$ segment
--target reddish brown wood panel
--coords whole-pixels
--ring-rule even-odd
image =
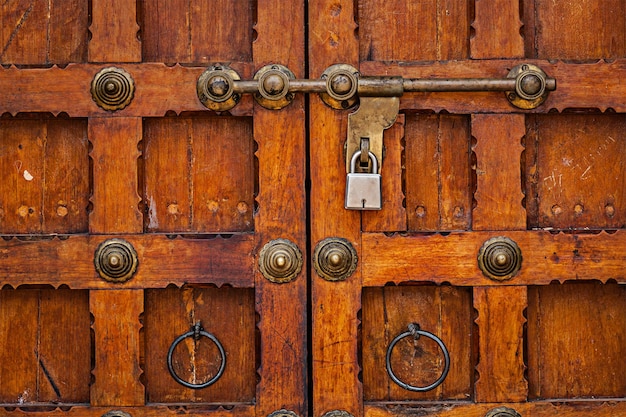
[[[427,61],[457,59],[468,58],[469,20],[469,2],[448,0],[442,1],[431,0],[416,2],[408,0],[379,1],[375,0],[360,0],[358,4],[358,12],[359,56],[362,61],[386,61],[390,60],[409,61]],[[336,13],[340,12],[341,6],[337,5]]]
[[[562,233],[512,231],[507,233],[491,232],[476,232],[428,235],[418,234],[388,236],[381,234],[369,233],[363,235],[362,256],[358,259],[363,270],[363,284],[367,286],[383,286],[388,282],[400,283],[411,281],[449,282],[453,285],[544,285],[554,281],[597,279],[605,282],[611,278],[624,283],[626,259],[621,247],[626,244],[626,235],[622,232],[573,235]],[[501,235],[509,237],[519,245],[523,258],[522,267],[518,275],[507,281],[499,283],[485,277],[478,268],[477,257],[480,248],[486,240]]]
[[[523,149],[521,142],[525,132],[524,115],[472,115],[471,129],[472,135],[476,142],[473,148],[476,158],[476,191],[474,195],[476,203],[473,213],[473,230],[517,230],[526,228],[526,212],[522,204],[523,197],[521,174],[521,154]]]
[[[152,403],[185,403],[189,402],[214,403],[253,402],[255,397],[256,376],[254,292],[250,289],[185,287],[181,289],[147,290],[145,296],[144,335],[145,341],[145,374],[147,402]],[[212,385],[206,389],[196,390],[186,388],[176,382],[169,373],[166,358],[171,345],[177,337],[187,332],[200,321],[203,328],[218,339],[226,352],[226,367],[223,375]],[[219,368],[222,358],[214,343],[204,336],[197,341],[192,336],[180,343],[174,352],[172,364],[178,376],[189,383],[200,384],[213,377]]]
[[[626,289],[614,283],[583,282],[560,284],[529,288],[528,323],[528,372],[531,398],[581,398],[626,397],[626,368],[623,359],[626,354]]]
[[[4,290],[0,292],[0,337],[2,341],[0,355],[0,401],[7,404],[22,405],[70,403],[88,403],[91,362],[91,351],[88,302],[87,291],[22,289],[20,290]]]
[[[146,234],[147,235],[118,235],[72,236],[66,239],[50,238],[43,239],[31,238],[18,238],[0,240],[0,283],[14,287],[25,284],[48,284],[57,287],[61,285],[82,289],[95,288],[108,289],[113,288],[163,288],[170,284],[181,286],[186,283],[210,283],[220,286],[226,284],[236,287],[253,287],[253,272],[256,267],[252,256],[255,247],[254,236],[244,235],[228,237],[180,238]],[[112,284],[100,278],[94,267],[94,254],[99,244],[111,238],[122,238],[131,243],[137,252],[139,265],[135,277],[124,283]]]
[[[364,401],[449,400],[466,400],[471,397],[473,372],[472,355],[472,311],[471,292],[462,288],[426,286],[404,286],[400,287],[366,288],[363,292],[362,325],[362,356]],[[396,336],[406,331],[409,323],[417,323],[422,330],[432,333],[442,340],[449,352],[451,359],[450,371],[442,384],[434,390],[424,393],[415,393],[402,388],[391,380],[386,371],[385,359],[389,345]],[[422,336],[416,341],[410,336],[398,342],[392,351],[391,362],[393,371],[399,379],[416,387],[427,387],[439,378],[444,368],[444,356],[438,345],[428,337]]]
[[[251,119],[223,117],[178,118],[148,119],[144,122],[143,154],[145,185],[143,197],[148,212],[144,219],[144,229],[149,232],[188,232],[201,233],[244,232],[253,230],[254,195],[255,189],[255,162]]]
[[[252,57],[252,48],[255,1],[234,1],[222,0],[209,2],[200,0],[139,0],[138,7],[144,61],[154,61],[172,63],[205,63],[239,61],[249,61]]]
[[[90,311],[93,317],[92,325],[95,348],[94,367],[92,371],[93,381],[90,387],[90,404],[94,406],[140,406],[145,404],[145,390],[140,378],[142,371],[140,364],[141,350],[140,335],[141,325],[140,318],[144,309],[143,290],[91,290],[89,294]]]
[[[127,413],[135,417],[157,417],[161,416],[174,417],[179,417],[181,414],[187,417],[205,417],[209,415],[212,417],[248,417],[254,415],[255,405],[244,404],[240,405],[230,404],[225,406],[219,406],[208,410],[204,407],[183,407],[177,406],[157,405],[142,407],[117,407],[113,410],[109,407],[95,407],[78,405],[70,407],[56,407],[54,406],[25,409],[12,407],[3,409],[3,413],[8,416],[34,416],[39,417],[50,416],[59,417],[63,416],[80,417],[100,417],[108,412],[115,411],[119,411]]]
[[[523,38],[520,33],[521,26],[519,0],[475,0],[474,5],[474,19],[472,23],[473,35],[470,40],[472,58],[478,59],[495,58],[511,58],[524,56],[524,47]]]
[[[605,114],[539,116],[530,117],[527,123],[526,152],[527,203],[530,227],[568,229],[623,228],[626,224],[626,190],[623,185],[626,178],[626,167],[623,163],[626,146],[621,138],[626,128],[626,121],[622,115]]]
[[[142,136],[142,120],[138,118],[90,118],[89,123],[89,140],[93,146],[90,155],[93,161],[93,193],[91,199],[93,207],[89,217],[89,232],[94,233],[137,233],[143,230],[143,217],[137,206],[140,200],[138,182],[138,159],[140,155],[138,144]]]
[[[363,213],[362,222],[362,231],[387,231],[389,232],[406,230],[406,214],[403,187],[402,162],[404,139],[404,115],[398,115],[398,118],[393,126],[389,130],[385,131],[383,140],[384,144],[384,159],[379,169],[381,175],[382,193],[382,210],[378,211],[368,211]]]
[[[527,0],[523,2],[524,12],[524,28],[526,56],[550,59],[587,60],[622,58],[626,56],[626,4],[620,0],[587,0],[578,2],[538,0]]]
[[[86,122],[79,120],[65,120],[44,118],[40,120],[32,119],[3,119],[0,123],[0,170],[4,179],[0,184],[0,232],[6,234],[43,233],[66,233],[85,232],[87,228],[87,210],[89,194],[89,166]]]
[[[53,0],[47,1],[25,0],[3,2],[0,8],[0,63],[5,64],[35,65],[66,64],[70,62],[85,62],[87,55],[87,48],[88,36],[87,28],[88,22],[88,3],[81,0]]]
[[[406,132],[405,170],[406,202],[409,231],[457,230],[468,230],[471,224],[472,206],[472,187],[469,118],[455,115],[412,115],[408,117]]]
[[[476,367],[477,375],[475,386],[475,402],[501,402],[505,401],[522,402],[526,400],[528,395],[528,383],[523,375],[525,371],[523,333],[526,320],[523,313],[527,306],[527,292],[525,287],[475,287],[473,293],[474,307],[477,312],[477,316],[479,361]]]
[[[90,23],[89,31],[91,35],[89,43],[89,62],[141,62],[141,42],[138,35],[139,29],[137,18],[136,1],[120,0],[91,0],[90,15]]]

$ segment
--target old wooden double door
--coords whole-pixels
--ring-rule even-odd
[[[55,0],[7,0],[0,5],[0,397],[0,415],[141,417],[151,415],[388,417],[411,414],[423,416],[626,416],[626,289],[626,153],[626,3],[620,0]],[[500,92],[404,94],[395,124],[384,133],[385,157],[381,163],[383,210],[363,213],[344,209],[347,117],[355,108],[332,110],[316,95],[299,94],[282,110],[267,110],[246,94],[231,111],[217,113],[201,105],[196,82],[207,66],[228,64],[245,80],[269,63],[285,65],[299,78],[318,78],[331,64],[350,64],[366,75],[398,75],[408,78],[503,78],[517,64],[535,64],[557,80],[557,89],[535,110],[519,110]],[[426,393],[408,390],[440,382]]]

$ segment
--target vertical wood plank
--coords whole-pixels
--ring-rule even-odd
[[[526,321],[523,312],[527,305],[527,292],[526,287],[474,287],[474,306],[478,314],[476,321],[478,326],[479,354],[479,361],[476,367],[478,375],[475,385],[475,402],[521,402],[526,400],[528,392],[528,384],[524,377],[525,368],[523,354],[523,328]]]
[[[88,2],[81,0],[48,0],[49,8],[49,53],[48,61],[53,63],[64,64],[72,62],[82,63],[87,61],[88,49]]]
[[[141,44],[137,35],[139,28],[137,20],[136,0],[92,0],[90,32],[92,36],[89,45],[89,62],[141,62]]]
[[[362,230],[367,232],[380,231],[386,231],[390,232],[401,231],[405,231],[407,227],[406,212],[404,205],[404,193],[402,187],[402,162],[405,115],[398,115],[396,122],[391,128],[385,131],[384,136],[384,142],[385,156],[382,167],[379,172],[382,176],[382,196],[383,208],[379,211],[371,211],[363,213],[362,222]]]
[[[144,387],[139,379],[142,372],[140,365],[140,334],[141,324],[139,320],[143,310],[143,290],[91,290],[89,296],[90,310],[93,317],[93,328],[95,347],[95,365],[93,371],[94,380],[91,386],[91,405],[95,407],[102,406],[144,406],[145,398]]]
[[[255,105],[253,133],[258,146],[258,212],[255,218],[255,231],[259,248],[275,238],[286,238],[296,244],[302,253],[306,266],[305,142],[304,98],[299,94],[291,105],[279,111],[267,110]],[[266,279],[257,269],[255,275],[255,297],[259,322],[261,355],[256,400],[256,415],[260,417],[281,409],[289,409],[300,415],[306,414],[308,409],[306,393],[307,379],[307,316],[306,309],[300,307],[306,305],[307,281],[304,266],[302,272],[291,283],[275,284]],[[304,77],[304,1],[285,2],[280,0],[257,0],[257,16],[255,29],[258,36],[253,44],[253,54],[255,67],[259,68],[269,63],[285,64],[298,77]],[[299,306],[296,310],[288,306]]]
[[[476,168],[477,186],[475,197],[477,204],[473,212],[473,230],[517,230],[526,228],[526,213],[522,203],[523,197],[520,165],[522,148],[521,139],[525,133],[524,115],[515,114],[507,115],[498,115],[476,114],[472,116],[472,135],[476,140],[475,151],[477,162]]]
[[[471,57],[477,59],[502,58],[524,58],[524,40],[520,33],[521,26],[519,0],[475,0],[475,19],[472,24],[474,35],[470,40],[471,50]]]
[[[120,118],[90,118],[89,123],[89,139],[93,146],[91,157],[93,161],[93,193],[92,197],[93,207],[89,220],[89,229],[91,233],[137,233],[142,231],[143,224],[142,215],[138,208],[140,198],[138,194],[137,158],[139,157],[138,144],[142,136],[142,118]]]
[[[19,0],[3,3],[0,9],[0,62],[4,63],[27,64],[46,64],[48,56],[47,34],[48,22],[47,16],[48,10],[48,2],[29,0]]]

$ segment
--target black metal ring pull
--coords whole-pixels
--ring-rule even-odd
[[[188,388],[195,389],[200,389],[208,387],[217,381],[223,374],[226,364],[226,355],[223,346],[215,336],[203,329],[200,322],[198,322],[193,326],[191,330],[181,335],[174,340],[169,349],[167,356],[167,363],[169,372],[176,382]],[[217,347],[221,356],[221,363],[218,372],[210,379],[202,383],[196,384],[187,382],[178,376],[173,367],[172,358],[174,350],[181,341],[192,336],[196,341],[203,337],[210,339]]]
[[[415,323],[411,323],[408,327],[408,331],[402,333],[395,337],[389,345],[386,355],[386,370],[391,379],[398,385],[407,390],[417,392],[424,392],[432,390],[441,384],[448,374],[450,366],[450,358],[449,353],[445,345],[438,337],[431,333],[420,329],[419,325]],[[438,379],[430,385],[423,387],[417,387],[401,381],[393,372],[391,364],[391,356],[394,346],[402,339],[411,336],[416,340],[421,336],[428,337],[437,343],[443,353],[445,361],[445,365],[442,373]]]

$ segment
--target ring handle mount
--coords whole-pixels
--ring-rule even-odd
[[[224,372],[226,364],[226,356],[224,348],[217,338],[212,334],[204,330],[200,322],[197,322],[191,329],[191,330],[177,337],[172,343],[168,351],[167,358],[167,365],[171,376],[176,382],[190,389],[203,389],[217,382]],[[182,379],[175,371],[172,360],[174,351],[178,345],[184,340],[190,337],[197,341],[202,337],[205,337],[209,339],[215,344],[219,351],[222,359],[217,373],[208,380],[202,383],[191,383]]]
[[[396,336],[389,345],[386,354],[386,369],[389,376],[395,383],[404,389],[415,392],[427,392],[439,386],[446,378],[450,368],[450,358],[448,350],[443,342],[438,337],[431,333],[420,329],[419,324],[415,323],[408,324],[408,330]],[[391,357],[393,349],[398,342],[404,338],[410,336],[417,340],[421,336],[429,338],[436,342],[443,354],[445,363],[444,368],[438,379],[431,384],[423,387],[414,386],[400,380],[393,371],[391,363]]]

